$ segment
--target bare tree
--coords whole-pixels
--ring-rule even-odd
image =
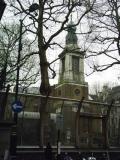
[[[16,86],[16,77],[17,79],[16,72],[17,68],[18,50],[19,31],[19,25],[15,24],[1,24],[0,27],[0,69],[0,119],[4,119],[4,116],[7,99],[8,93],[11,86]],[[23,46],[23,50],[20,60],[21,58],[21,62],[19,65],[20,69],[21,67],[20,73],[19,86],[22,85],[22,89],[26,88],[30,85],[36,82],[39,72],[35,66],[36,66],[33,59],[36,56],[32,54],[31,58],[27,55],[32,51],[32,48],[28,45],[31,43],[29,39],[24,36],[22,42]],[[6,92],[5,93],[1,92],[2,90],[6,90]]]
[[[88,17],[91,30],[92,31],[88,38],[89,46],[88,52],[86,56],[87,58],[92,56],[93,57],[97,57],[99,60],[99,63],[95,64],[95,63],[91,66],[94,71],[102,71],[107,69],[115,65],[120,64],[120,1],[118,0],[103,0],[101,1],[97,1],[100,3],[96,3],[96,7],[91,12]],[[100,58],[101,59],[103,60],[100,61]]]
[[[4,89],[8,83],[12,86],[12,85],[15,86],[16,74],[16,69],[18,52],[18,48],[19,30],[19,25],[15,24],[1,24],[0,27],[1,32],[0,37],[0,90]],[[30,44],[31,43],[29,39],[24,36],[22,42],[23,51],[21,57],[21,61],[20,65],[21,69],[20,83],[20,85],[22,81],[22,85],[23,85],[25,81],[26,86],[32,84],[30,83],[35,83],[35,81],[38,75],[38,71],[36,70],[35,69],[35,64],[33,60],[34,57],[29,57],[28,54],[31,53],[33,54],[32,51]],[[33,72],[34,70],[34,74]]]
[[[51,90],[49,81],[48,68],[49,68],[51,63],[48,62],[46,54],[50,47],[52,47],[56,45],[61,47],[58,40],[60,34],[67,29],[69,20],[72,13],[74,18],[74,24],[70,27],[73,27],[79,25],[83,19],[92,9],[94,5],[96,0],[83,1],[77,0],[54,0],[56,1],[50,0],[45,0],[33,1],[27,0],[23,2],[22,0],[18,0],[14,1],[12,0],[8,0],[8,1],[15,10],[15,12],[14,10],[16,16],[20,14],[22,14],[24,21],[24,27],[26,28],[26,32],[29,32],[34,35],[35,39],[37,36],[38,44],[38,53],[40,64],[41,81],[40,88],[40,92],[41,94],[46,96],[46,97],[50,94]],[[46,112],[46,103],[45,99],[41,99],[40,112],[40,143],[41,147],[43,145],[44,123],[45,116]],[[54,73],[54,71],[51,67],[51,71]],[[32,20],[27,20],[30,18]]]
[[[105,83],[101,85],[99,84],[101,83],[97,83],[97,82],[93,84],[91,88],[90,95],[91,98],[95,101],[97,101],[105,103],[107,102],[108,104],[109,100],[109,94],[111,93],[112,85],[114,85],[109,83]]]

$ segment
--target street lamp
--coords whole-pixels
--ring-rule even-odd
[[[20,57],[22,49],[22,42],[21,44],[22,36],[22,26],[23,20],[20,20],[20,26],[19,41],[18,53],[17,62],[17,69],[16,84],[15,99],[15,101],[12,105],[12,109],[14,112],[14,118],[13,116],[14,120],[14,125],[12,126],[12,130],[10,144],[10,154],[12,158],[12,156],[14,157],[16,156],[16,152],[17,140],[17,133],[16,133],[18,114],[19,108],[17,108],[21,106],[22,109],[22,105],[21,105],[19,101],[18,103],[18,95],[19,83],[19,79],[20,63]],[[18,105],[20,106],[17,106]]]
[[[17,70],[16,81],[16,85],[15,98],[15,102],[17,102],[18,98],[19,83],[19,79],[20,65],[20,59],[22,48],[22,28],[23,20],[20,19],[20,27],[19,40],[18,54],[17,61]],[[17,116],[18,118],[17,114],[19,113],[14,112],[14,122],[17,123]]]
[[[3,14],[6,7],[6,2],[5,4],[4,0],[1,0],[0,3],[0,21],[1,19]]]
[[[13,130],[11,136],[11,140],[10,144],[11,142],[10,148],[10,152],[11,156],[14,156],[12,157],[16,156],[16,152],[17,140],[17,136],[16,132],[17,128],[16,130],[17,127],[18,113],[15,108],[17,108],[17,103],[19,102],[18,100],[18,96],[19,84],[19,80],[20,64],[20,60],[22,48],[22,34],[23,20],[25,19],[20,19],[20,26],[19,41],[18,53],[17,62],[17,70],[16,81],[16,85],[15,98],[15,102],[13,104],[15,105],[12,105],[12,108],[14,112],[14,123],[15,123],[12,129]],[[29,12],[33,11],[32,12],[36,10],[38,8],[33,9],[35,10],[31,10],[29,9]],[[21,107],[23,106],[19,103],[18,106],[18,110],[20,106]],[[30,8],[32,6],[28,7]]]
[[[39,6],[37,3],[33,3],[29,8],[29,12],[33,12],[37,10],[38,10]]]
[[[17,69],[16,84],[15,98],[15,102],[19,101],[18,100],[18,96],[19,86],[19,79],[20,65],[20,60],[22,48],[22,34],[23,20],[25,19],[20,19],[20,26],[19,41],[18,53],[17,64]],[[29,8],[29,12],[33,12],[37,10],[39,6],[37,3],[33,3]],[[14,121],[17,125],[18,114],[19,113],[14,112]]]

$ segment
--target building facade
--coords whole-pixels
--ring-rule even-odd
[[[52,91],[52,96],[58,98],[50,98],[46,99],[47,107],[45,116],[44,129],[44,145],[49,141],[53,145],[57,145],[57,131],[60,130],[60,137],[62,145],[69,145],[88,148],[93,147],[103,147],[105,143],[105,134],[104,136],[105,130],[104,119],[102,117],[103,112],[107,113],[104,109],[104,106],[90,101],[89,103],[82,103],[83,98],[88,102],[88,84],[85,80],[84,73],[84,60],[85,52],[81,51],[78,45],[78,39],[76,33],[76,28],[72,21],[68,25],[68,32],[66,36],[66,43],[65,48],[59,56],[60,60],[59,79],[58,84],[54,87],[52,87],[53,93]],[[19,113],[18,128],[19,135],[18,139],[20,145],[39,145],[39,125],[40,113],[39,115],[40,107],[40,95],[19,94],[19,100],[22,101],[24,107],[23,111],[20,115]],[[10,107],[11,101],[14,101],[14,94],[11,94],[8,98],[8,106],[10,111],[11,112],[6,112],[6,118],[10,117],[9,113],[10,113],[12,118],[13,114]]]

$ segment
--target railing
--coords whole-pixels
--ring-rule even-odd
[[[23,112],[18,115],[17,134],[17,145],[34,146],[39,145],[39,122],[40,116],[39,111],[40,105],[40,98],[44,98],[45,102],[47,97],[47,104],[46,115],[44,125],[44,146],[49,140],[52,145],[57,145],[58,131],[60,129],[60,140],[62,145],[67,146],[76,146],[76,139],[78,140],[77,147],[84,148],[99,148],[106,147],[106,145],[117,147],[120,147],[120,134],[119,136],[120,128],[120,105],[109,104],[85,100],[82,101],[81,108],[77,118],[77,126],[76,125],[76,117],[78,109],[79,103],[80,105],[81,100],[72,99],[48,96],[24,94],[19,94],[19,98],[22,102],[24,106]],[[8,100],[8,106],[10,106],[10,101],[15,94],[10,94]],[[6,111],[6,119],[10,118],[11,110]],[[109,115],[108,113],[109,110]],[[77,127],[77,131],[76,128]]]

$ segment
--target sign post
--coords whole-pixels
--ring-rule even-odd
[[[16,127],[17,123],[17,117],[18,113],[19,113],[23,110],[23,106],[21,102],[21,101],[16,100],[16,101],[13,102],[11,107],[13,112],[14,112],[14,119],[16,114],[16,121],[14,121],[15,123],[12,127],[11,139],[10,144],[10,154],[12,158],[16,158],[16,153],[17,139]]]
[[[60,134],[60,131],[63,130],[63,115],[59,113],[58,112],[56,122],[58,131],[57,135],[58,133],[57,138],[57,160],[59,160],[60,159],[61,149]]]

